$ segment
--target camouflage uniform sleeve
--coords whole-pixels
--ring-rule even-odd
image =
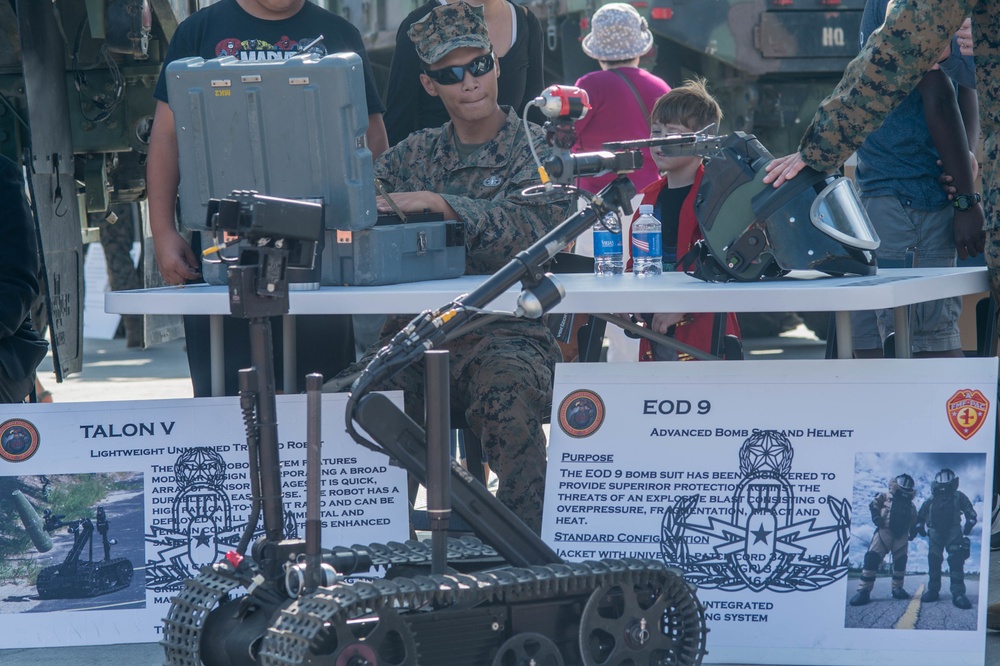
[[[523,140],[515,144],[517,154],[512,157],[512,167],[505,183],[491,199],[480,199],[450,194],[441,195],[466,224],[467,242],[467,263],[476,273],[489,273],[500,269],[517,253],[525,249],[564,220],[566,213],[566,202],[562,195],[546,195],[527,198],[520,193],[526,188],[541,183],[528,147]]]
[[[869,133],[880,126],[886,115],[902,101],[934,63],[966,16],[971,14],[976,0],[898,0],[890,4],[883,26],[871,35],[859,54],[847,67],[843,77],[832,94],[824,100],[803,137],[799,150],[805,162],[818,170],[826,172],[835,170],[861,145]]]
[[[373,161],[374,177],[379,180],[388,192],[396,192],[402,180],[399,176],[405,163],[403,157],[410,152],[409,138],[393,146]]]

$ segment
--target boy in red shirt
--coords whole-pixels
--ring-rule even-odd
[[[661,175],[660,179],[643,189],[641,204],[653,204],[655,216],[662,222],[663,273],[679,270],[678,259],[686,254],[695,242],[702,237],[694,212],[694,203],[704,171],[701,156],[668,157],[662,154],[659,147],[652,147],[651,153]],[[651,113],[651,138],[656,139],[666,135],[697,132],[711,126],[718,128],[722,117],[721,108],[707,90],[703,79],[686,81],[658,99]],[[645,324],[657,333],[668,335],[684,343],[711,353],[715,317],[714,313],[659,313],[641,316]],[[691,360],[691,356],[676,351],[643,338],[640,342],[640,361]],[[736,315],[729,313],[724,315],[726,329],[723,334],[740,336]],[[631,248],[631,232],[628,247]]]

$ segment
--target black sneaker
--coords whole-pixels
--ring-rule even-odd
[[[966,595],[962,594],[953,597],[953,605],[960,609],[970,609],[972,606],[971,602]]]
[[[893,587],[891,593],[892,597],[896,599],[901,600],[909,599],[911,595],[907,591],[901,587]]]
[[[934,602],[938,601],[940,597],[938,591],[926,590],[921,596],[921,602]]]

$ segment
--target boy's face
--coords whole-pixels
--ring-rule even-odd
[[[499,74],[499,66],[494,58],[492,69],[478,77],[466,70],[461,81],[444,85],[433,80],[425,74],[421,74],[421,81],[428,95],[440,97],[452,120],[463,122],[477,122],[489,117],[497,110],[497,82]],[[432,71],[454,66],[467,67],[475,58],[492,54],[489,50],[470,47],[460,47],[448,53],[431,67]]]
[[[660,154],[661,147],[657,146],[650,149],[655,164],[660,172],[675,172],[692,168],[696,169],[703,159],[699,156],[668,157]],[[650,138],[654,139],[673,134],[692,133],[698,130],[678,123],[664,123],[653,122],[651,125]]]

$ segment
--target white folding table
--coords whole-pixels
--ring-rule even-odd
[[[634,312],[724,312],[835,311],[838,357],[851,358],[850,311],[894,308],[898,357],[910,356],[910,332],[906,306],[947,297],[987,292],[989,288],[986,268],[968,268],[881,269],[875,276],[835,278],[812,272],[796,272],[780,280],[746,283],[707,283],[678,272],[653,278],[619,277],[598,277],[587,274],[563,274],[556,276],[566,289],[566,296],[552,312],[608,314]],[[464,276],[452,279],[373,287],[325,287],[315,290],[290,292],[289,315],[284,318],[285,386],[295,387],[294,316],[299,315],[338,314],[413,314],[442,306],[482,284],[486,276]],[[226,286],[194,285],[106,293],[105,308],[108,313],[206,315],[211,317],[212,395],[223,394],[223,352],[222,319],[231,311]],[[490,306],[494,310],[513,310],[519,287],[507,291]]]

